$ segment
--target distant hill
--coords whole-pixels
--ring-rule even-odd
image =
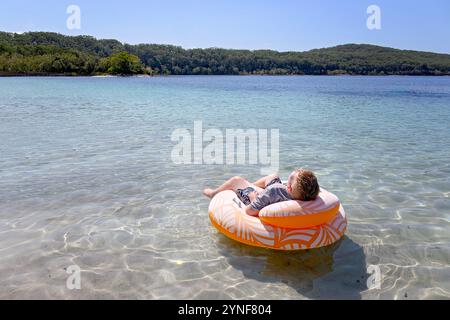
[[[150,44],[128,45],[115,40],[98,40],[89,36],[67,36],[55,33],[41,32],[32,32],[20,34],[0,32],[0,75],[53,75],[58,74],[71,75],[120,74],[135,74],[144,73],[152,75],[246,75],[250,74],[271,75],[336,75],[340,74],[359,75],[450,75],[450,55],[396,49],[363,44],[350,44],[304,52],[280,52],[269,50],[237,50],[216,48],[187,50],[177,46]]]

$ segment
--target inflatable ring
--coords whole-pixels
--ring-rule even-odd
[[[253,217],[245,214],[245,206],[233,191],[225,191],[215,196],[212,200],[209,207],[209,216],[212,223],[219,232],[234,240],[248,245],[278,250],[301,250],[324,247],[333,244],[342,238],[347,228],[347,220],[345,212],[337,197],[322,188],[319,197],[314,201],[305,202],[299,201],[289,201],[277,203],[267,207],[262,210],[259,217]]]

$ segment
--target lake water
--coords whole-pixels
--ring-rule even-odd
[[[123,298],[128,299],[328,299],[415,299],[450,299],[450,78],[402,77],[192,77],[157,78],[0,78],[0,298],[79,299]],[[285,178],[293,168],[304,166],[316,171],[321,185],[339,196],[350,219],[347,237],[332,247],[302,252],[277,252],[245,246],[227,239],[212,227],[208,218],[208,200],[200,195],[203,186],[214,186],[235,175],[258,179],[260,165],[176,165],[170,156],[175,144],[170,138],[174,129],[185,128],[193,132],[194,121],[202,121],[204,128],[280,129],[280,173]],[[67,268],[73,265],[81,267],[81,291],[66,288]],[[368,289],[367,281],[376,268],[380,268],[381,286]]]

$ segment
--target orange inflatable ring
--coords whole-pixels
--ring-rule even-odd
[[[337,197],[322,188],[319,197],[314,201],[305,202],[299,201],[289,201],[277,203],[267,207],[262,210],[259,217],[253,217],[245,214],[245,206],[233,191],[225,191],[215,196],[212,200],[209,207],[209,214],[211,222],[221,233],[234,240],[248,245],[279,250],[302,250],[322,247],[330,245],[342,238],[347,228],[347,220],[345,212]]]

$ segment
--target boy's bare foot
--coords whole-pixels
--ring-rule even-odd
[[[205,188],[203,191],[203,193],[206,197],[211,198],[213,198],[214,194],[214,190],[213,190],[209,188]]]

